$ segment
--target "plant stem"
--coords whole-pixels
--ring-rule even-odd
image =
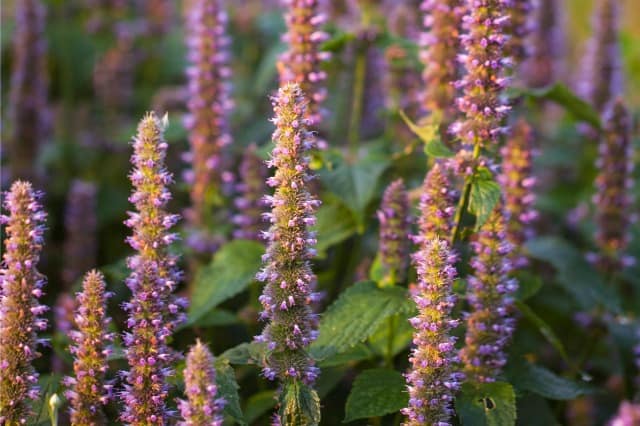
[[[454,224],[452,230],[451,243],[452,245],[459,240],[461,227],[462,218],[468,207],[472,185],[476,175],[477,168],[476,161],[480,154],[480,145],[476,142],[474,149],[472,158],[473,162],[473,170],[470,176],[465,181],[463,193],[454,217]]]
[[[395,316],[391,316],[388,320],[389,334],[387,343],[387,347],[385,359],[385,366],[391,368],[393,367],[393,343],[394,339],[395,321]]]

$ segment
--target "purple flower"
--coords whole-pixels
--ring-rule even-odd
[[[620,255],[626,248],[629,241],[629,228],[632,218],[629,213],[632,209],[631,189],[632,185],[633,161],[633,150],[630,131],[631,119],[623,100],[619,98],[615,100],[608,105],[604,115],[604,129],[599,146],[599,153],[597,163],[599,172],[595,180],[596,192],[593,198],[593,202],[596,208],[596,220],[597,226],[596,241],[601,253],[598,263],[605,268],[614,268],[622,266],[627,263]]]
[[[608,426],[634,426],[640,424],[640,404],[627,401],[622,401],[619,407],[618,411],[614,417],[609,421]]]
[[[530,18],[531,12],[533,8],[533,0],[509,0],[508,10],[509,18],[508,24],[506,31],[509,35],[508,41],[505,47],[507,53],[512,59],[515,65],[520,65],[528,56],[527,38],[531,30],[532,22]]]
[[[166,123],[159,120],[153,113],[149,113],[140,122],[137,135],[134,139],[133,169],[129,175],[134,189],[128,200],[135,205],[135,211],[130,212],[125,224],[131,228],[134,234],[126,240],[137,253],[126,260],[131,273],[125,282],[132,292],[131,300],[123,306],[129,315],[127,322],[128,331],[123,336],[127,358],[130,369],[123,374],[127,384],[120,397],[124,406],[121,418],[126,424],[139,425],[165,424],[169,414],[165,405],[169,389],[166,378],[172,374],[171,365],[177,355],[168,347],[167,342],[177,324],[184,320],[182,310],[186,305],[186,301],[174,298],[172,294],[181,278],[181,273],[177,267],[177,257],[169,253],[169,247],[178,235],[169,231],[180,217],[168,213],[163,209],[172,196],[167,187],[174,180],[165,167],[167,144],[162,137]]]
[[[108,34],[115,29],[116,23],[123,20],[126,16],[128,9],[127,4],[127,0],[86,0],[84,8],[88,14],[86,24],[87,31],[93,34],[101,32]]]
[[[113,116],[121,109],[130,105],[132,101],[135,69],[140,60],[139,54],[135,50],[135,35],[128,31],[123,31],[118,33],[115,44],[111,47],[96,61],[93,71],[93,86],[96,96]]]
[[[580,92],[598,111],[602,112],[609,101],[622,94],[623,84],[621,57],[619,42],[618,0],[597,0],[594,7],[593,20],[593,34],[588,43],[581,69],[583,73],[580,80]]]
[[[238,213],[233,217],[233,223],[237,226],[233,234],[235,238],[245,239],[260,240],[262,231],[265,229],[265,223],[262,216],[266,209],[266,206],[262,196],[266,193],[266,185],[265,181],[268,175],[268,169],[257,153],[257,148],[255,144],[251,144],[244,152],[239,168],[240,180],[236,185],[236,189],[239,195],[233,200]]]
[[[276,169],[274,176],[268,180],[268,184],[276,189],[274,195],[265,197],[272,209],[265,217],[272,223],[266,235],[268,242],[267,251],[263,258],[265,268],[257,275],[258,280],[267,282],[259,300],[263,306],[262,317],[269,320],[261,336],[255,338],[268,344],[269,355],[263,372],[264,376],[272,380],[277,377],[283,382],[299,380],[312,385],[319,372],[307,351],[308,346],[317,336],[317,319],[311,308],[311,303],[318,297],[313,291],[317,282],[309,261],[315,254],[315,233],[308,230],[315,224],[315,212],[320,202],[311,195],[307,187],[310,178],[308,153],[313,144],[307,128],[309,121],[305,116],[306,101],[298,84],[287,84],[279,89],[278,94],[273,100],[276,129],[272,137],[275,144],[271,157],[267,164]]]
[[[202,425],[215,426],[221,426],[223,422],[222,410],[225,404],[225,400],[218,397],[218,388],[216,384],[216,374],[214,366],[214,358],[208,348],[198,340],[188,353],[184,373],[186,400],[179,400],[179,407],[183,420],[179,424],[183,426],[198,426]]]
[[[40,316],[49,308],[39,304],[38,299],[42,296],[45,279],[36,269],[44,241],[43,237],[46,214],[40,203],[41,193],[34,190],[29,182],[15,181],[4,197],[3,204],[9,215],[0,216],[1,223],[6,225],[5,250],[3,256],[3,264],[0,272],[0,423],[9,425],[26,424],[31,413],[29,399],[36,400],[41,396],[37,386],[38,374],[32,365],[33,361],[40,356],[36,348],[41,341],[37,336],[37,332],[45,330],[48,321]]]
[[[419,220],[420,234],[413,238],[415,243],[420,244],[424,241],[432,240],[436,238],[446,239],[451,231],[451,219],[455,211],[454,203],[455,201],[455,193],[451,188],[450,181],[442,164],[436,163],[430,170],[424,181],[420,201],[420,215]]]
[[[23,0],[16,3],[15,31],[9,99],[9,114],[7,122],[11,124],[11,133],[7,141],[10,160],[8,164],[11,176],[15,179],[36,179],[40,174],[34,165],[42,142],[46,140],[49,133],[50,123],[47,96],[48,84],[46,58],[47,47],[44,34],[46,9],[40,0]]]
[[[220,0],[194,0],[192,7],[188,12],[187,21],[187,37],[188,59],[191,65],[187,69],[189,97],[188,104],[189,113],[185,118],[184,123],[189,132],[190,152],[186,158],[191,166],[190,170],[185,173],[184,177],[190,188],[191,208],[186,212],[186,217],[193,232],[207,234],[212,224],[211,220],[214,207],[222,204],[222,186],[226,176],[224,154],[225,148],[232,142],[229,127],[229,114],[233,105],[230,96],[231,88],[230,79],[231,75],[229,47],[230,40],[226,33],[227,17]]]
[[[535,178],[532,174],[533,149],[532,144],[533,135],[531,127],[524,119],[520,119],[512,128],[506,144],[500,151],[502,158],[502,171],[497,179],[502,188],[504,196],[504,211],[508,218],[506,222],[507,240],[514,246],[513,257],[514,267],[519,268],[527,266],[527,259],[522,253],[522,246],[533,234],[531,223],[537,217],[537,213],[533,207],[535,200],[535,195],[533,191],[535,184]]]
[[[512,270],[511,255],[514,246],[507,240],[507,231],[500,203],[479,231],[476,240],[471,243],[474,254],[471,264],[475,271],[468,279],[468,292],[467,299],[473,311],[466,316],[467,328],[464,347],[459,354],[465,366],[465,372],[470,380],[481,382],[491,382],[495,381],[506,363],[506,347],[510,340],[515,328],[515,320],[513,316],[513,296],[518,286],[516,281],[509,276]]]
[[[379,246],[379,257],[384,276],[382,282],[386,285],[391,285],[404,281],[409,254],[410,208],[408,196],[403,180],[399,179],[390,184],[385,191],[381,205],[377,214],[380,225]]]
[[[507,84],[506,70],[511,64],[506,45],[508,38],[506,31],[509,20],[507,6],[510,0],[466,0],[466,14],[463,18],[463,28],[466,32],[460,36],[464,52],[458,56],[460,63],[465,66],[466,73],[455,85],[463,90],[463,95],[457,99],[457,107],[464,117],[451,125],[450,130],[466,145],[491,145],[504,130],[501,126],[502,119],[510,109],[502,93]]]
[[[74,377],[67,377],[65,381],[69,388],[65,393],[70,402],[71,423],[75,425],[92,425],[107,424],[103,408],[111,398],[111,384],[105,383],[105,375],[108,368],[107,358],[111,351],[110,344],[115,336],[107,331],[110,321],[106,311],[107,307],[107,299],[110,295],[106,290],[106,286],[103,275],[95,269],[85,275],[82,291],[77,294],[78,307],[75,311],[75,329],[69,334],[73,342],[69,350],[74,358]]]

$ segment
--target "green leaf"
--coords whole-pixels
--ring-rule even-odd
[[[370,359],[376,356],[376,353],[371,350],[368,345],[361,343],[341,353],[334,355],[322,360],[319,364],[320,367],[328,367],[337,366],[354,363],[364,360]]]
[[[530,272],[522,270],[518,270],[515,274],[518,282],[518,289],[515,296],[517,300],[524,301],[534,296],[542,288],[543,284],[541,277]]]
[[[539,89],[533,89],[525,91],[524,94],[533,98],[540,99],[546,99],[554,102],[562,106],[577,119],[587,122],[597,128],[601,127],[600,117],[597,111],[587,102],[574,93],[566,86],[558,83],[557,83],[548,87]]]
[[[509,383],[501,382],[494,382],[492,383],[467,383],[463,384],[460,395],[456,399],[455,403],[456,411],[461,420],[462,426],[510,426],[515,425],[516,417],[516,402],[515,393],[512,387]]]
[[[589,310],[603,306],[614,313],[620,312],[620,299],[614,288],[607,285],[595,269],[585,259],[582,253],[565,241],[557,237],[542,237],[530,241],[525,245],[531,257],[545,261],[553,265],[557,272],[556,280],[568,293],[572,295],[582,309]]]
[[[226,360],[231,364],[246,365],[258,362],[260,364],[266,354],[266,347],[263,343],[255,342],[249,343],[245,342],[229,349],[222,353],[219,357]]]
[[[551,345],[556,349],[563,359],[568,365],[573,365],[573,361],[569,358],[561,341],[550,326],[531,309],[530,307],[520,300],[516,300],[515,303],[521,314],[532,323]]]
[[[420,125],[413,123],[401,109],[399,113],[401,117],[413,133],[421,139],[425,143],[424,150],[426,155],[436,158],[448,158],[455,155],[442,141],[440,137],[440,125],[437,123],[428,123]]]
[[[408,320],[409,315],[395,315],[390,317],[386,322],[382,324],[374,334],[370,337],[368,341],[372,350],[378,355],[382,357],[386,357],[389,349],[393,357],[408,347],[412,341],[414,329],[411,325]],[[389,348],[390,334],[391,336],[391,345]],[[388,320],[392,320],[391,324]]]
[[[500,186],[493,178],[489,171],[480,167],[472,181],[469,203],[469,211],[476,216],[476,222],[475,227],[476,231],[486,222],[499,200],[501,195],[501,190]]]
[[[585,382],[579,382],[559,376],[544,367],[532,364],[526,361],[522,360],[511,365],[506,369],[505,373],[513,385],[519,390],[528,391],[552,400],[571,400],[579,397],[585,395],[593,394],[596,390],[593,386]]]
[[[355,380],[352,388],[347,400],[345,410],[345,423],[364,418],[377,417],[396,412],[408,405],[408,394],[406,390],[406,383],[401,373],[397,371],[383,368],[364,370]]]
[[[319,424],[321,415],[320,406],[320,400],[315,390],[304,384],[296,380],[285,384],[279,399],[280,407],[279,413],[282,424],[293,426],[315,426]]]
[[[188,324],[192,324],[209,312],[217,305],[243,291],[253,280],[261,265],[261,257],[264,251],[264,246],[258,242],[245,240],[234,240],[221,247],[210,264],[199,270],[196,276],[189,314]]]
[[[320,50],[324,51],[333,52],[338,52],[342,50],[347,44],[356,39],[356,35],[354,33],[346,32],[342,32],[335,34],[329,39],[320,45]]]
[[[237,383],[234,370],[229,364],[228,360],[221,358],[217,358],[215,363],[216,373],[216,380],[219,390],[220,396],[224,398],[226,402],[224,409],[224,414],[233,418],[238,424],[245,425],[247,424],[244,418],[240,404],[240,399],[238,393],[239,387]]]
[[[408,311],[413,307],[404,289],[396,287],[381,289],[372,282],[360,282],[352,286],[342,293],[338,299],[327,309],[320,322],[318,339],[312,344],[310,349],[313,356],[318,360],[322,360],[334,355],[345,351],[370,337],[390,315]]]
[[[266,390],[253,395],[247,400],[244,411],[246,422],[253,425],[255,421],[274,407],[277,401],[275,391],[271,390]]]
[[[238,323],[239,321],[236,315],[232,312],[227,310],[221,309],[213,309],[196,321],[192,323],[193,326],[207,328],[205,327],[226,326]]]
[[[317,243],[316,248],[318,252],[318,257],[324,257],[328,248],[345,240],[357,232],[357,227],[352,213],[341,201],[334,197],[327,197],[327,199],[323,200],[323,204],[316,213],[317,221],[316,229],[317,233]]]

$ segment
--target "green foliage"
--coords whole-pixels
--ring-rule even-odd
[[[476,216],[476,220],[475,227],[476,231],[485,223],[499,201],[501,196],[501,189],[499,184],[494,180],[491,172],[484,167],[480,167],[472,178],[469,202],[469,212]]]
[[[516,402],[515,393],[510,383],[500,382],[492,383],[467,383],[463,384],[460,395],[456,398],[455,405],[456,411],[464,426],[508,426],[515,425],[516,419]]]
[[[382,368],[364,370],[354,381],[353,386],[346,403],[344,423],[363,418],[377,417],[396,412],[408,405],[408,394],[406,391],[406,384],[402,374],[394,370]]]
[[[216,380],[220,397],[224,398],[226,402],[224,409],[224,414],[230,417],[238,424],[243,425],[247,425],[240,404],[240,398],[238,392],[239,387],[236,380],[235,372],[226,359],[221,357],[217,358],[215,363],[216,373]]]
[[[560,83],[557,83],[548,87],[540,89],[530,89],[523,92],[524,95],[537,99],[543,99],[551,101],[560,105],[567,111],[571,113],[576,119],[587,122],[597,128],[601,128],[600,117],[597,111],[587,102],[577,95],[566,86]]]
[[[280,417],[282,424],[293,426],[315,426],[319,424],[321,415],[320,410],[320,400],[316,391],[308,386],[296,380],[284,384],[279,400],[280,407],[278,413]]]
[[[419,137],[424,144],[424,151],[427,156],[438,158],[448,158],[453,156],[454,154],[442,141],[440,137],[440,124],[431,122],[418,125],[412,122],[403,111],[400,111],[400,116],[415,135]]]
[[[571,380],[557,375],[551,371],[541,366],[524,361],[520,361],[509,367],[506,374],[513,386],[520,391],[526,391],[534,393],[548,399],[555,400],[568,400],[594,393],[594,388],[588,383]]]
[[[345,240],[355,234],[357,230],[352,212],[337,198],[329,197],[317,211],[317,223],[316,227],[317,235],[317,242],[316,249],[320,257],[326,256],[326,250],[332,246]]]

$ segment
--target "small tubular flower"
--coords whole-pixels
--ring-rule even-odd
[[[466,72],[464,76],[456,82],[456,87],[461,88],[463,93],[457,100],[458,109],[465,116],[452,124],[450,129],[464,144],[485,146],[492,144],[503,130],[501,126],[502,119],[510,109],[503,95],[503,89],[508,85],[508,79],[505,75],[512,62],[508,55],[506,44],[508,39],[506,32],[509,19],[507,7],[508,0],[466,0],[466,14],[463,18],[463,28],[465,32],[460,37],[464,53],[458,56],[460,63],[464,65]]]
[[[527,266],[527,258],[521,253],[523,244],[532,236],[533,230],[530,223],[537,217],[537,213],[533,207],[535,200],[535,194],[533,190],[536,180],[532,174],[533,146],[532,148],[533,137],[531,127],[524,119],[520,119],[511,129],[511,133],[505,145],[500,151],[502,158],[502,171],[497,179],[502,188],[504,196],[504,209],[507,217],[506,224],[507,239],[514,247],[512,254],[515,269]]]
[[[460,355],[468,379],[479,382],[491,382],[495,381],[506,363],[506,347],[510,340],[515,328],[515,320],[513,316],[513,295],[518,286],[516,281],[508,275],[512,270],[511,255],[513,247],[507,238],[507,231],[501,207],[499,204],[480,230],[475,241],[471,243],[474,255],[470,263],[475,272],[468,279],[468,294],[467,298],[472,310],[466,317],[467,328],[465,340],[465,347],[461,350]]]
[[[268,169],[257,153],[257,148],[255,144],[251,144],[244,152],[239,169],[240,180],[235,186],[239,196],[235,198],[234,203],[238,213],[233,218],[233,223],[237,226],[233,234],[235,238],[260,240],[262,232],[265,228],[265,224],[262,218],[266,206],[263,197],[266,192],[267,187],[265,181],[268,175]]]
[[[97,248],[96,234],[97,230],[96,207],[96,188],[94,184],[76,179],[72,184],[68,194],[65,215],[65,227],[66,235],[64,247],[65,266],[62,273],[63,281],[68,288],[74,284],[83,274],[94,266],[96,262]]]
[[[266,182],[275,189],[274,195],[265,197],[272,209],[266,216],[272,224],[266,235],[268,243],[267,251],[263,258],[264,268],[257,276],[258,280],[267,282],[260,299],[264,309],[261,316],[269,321],[260,335],[256,339],[267,343],[269,354],[263,374],[271,380],[277,378],[282,382],[302,381],[312,385],[319,372],[306,348],[317,336],[317,319],[310,306],[319,296],[313,292],[317,281],[309,261],[315,254],[315,233],[308,229],[315,224],[315,212],[320,202],[311,195],[307,187],[310,180],[308,152],[312,146],[311,136],[307,129],[308,120],[305,116],[306,101],[298,84],[287,84],[280,88],[273,102],[276,129],[272,137],[275,144],[271,158],[266,164],[276,169],[275,175]]]
[[[562,21],[563,17],[562,2],[557,0],[538,0],[534,6],[531,29],[531,33],[529,37],[529,53],[520,70],[520,74],[528,86],[536,88],[547,86],[553,83],[559,78],[564,56],[564,38]]]
[[[399,179],[390,184],[384,192],[383,199],[377,215],[380,224],[379,243],[379,256],[384,276],[383,281],[391,285],[395,283],[404,281],[409,256],[410,208],[408,195],[403,180]]]
[[[633,166],[633,158],[630,127],[631,119],[628,111],[622,99],[617,99],[609,104],[604,115],[604,129],[599,146],[599,153],[597,163],[599,172],[595,180],[596,192],[593,198],[593,202],[596,208],[596,221],[597,225],[596,242],[602,255],[599,263],[613,263],[609,266],[620,266],[621,255],[629,243],[629,226],[632,218],[629,214],[632,204],[631,194]]]
[[[223,158],[226,148],[232,141],[229,126],[229,114],[232,107],[230,79],[231,75],[229,47],[230,40],[226,33],[227,17],[220,0],[194,0],[191,10],[188,12],[187,23],[188,34],[187,38],[188,58],[191,65],[187,68],[188,88],[190,94],[188,104],[189,113],[183,121],[189,133],[190,151],[186,157],[192,168],[183,175],[190,187],[191,208],[187,211],[186,218],[195,232],[208,233],[214,207],[222,204],[222,185],[226,177]]]
[[[70,334],[73,343],[70,350],[74,358],[74,376],[66,378],[65,382],[69,388],[65,393],[70,402],[71,425],[106,425],[107,421],[102,408],[111,398],[111,384],[105,382],[105,375],[108,369],[107,358],[111,351],[110,344],[113,340],[113,334],[107,331],[111,319],[107,316],[107,299],[110,295],[106,290],[106,286],[103,275],[95,269],[85,275],[81,292],[77,294],[78,306],[74,316],[75,328]]]
[[[282,0],[286,8],[285,19],[287,26],[287,32],[282,39],[287,43],[288,49],[281,55],[277,64],[281,86],[290,82],[298,83],[302,91],[308,99],[308,105],[304,116],[309,120],[309,128],[316,131],[322,120],[324,113],[320,106],[328,94],[324,85],[327,75],[320,67],[322,63],[330,58],[330,53],[320,51],[320,45],[328,39],[328,34],[319,29],[326,22],[326,15],[320,12],[321,0]]]
[[[127,322],[128,331],[123,336],[130,371],[123,373],[127,384],[121,395],[124,408],[120,418],[126,423],[132,425],[156,425],[165,424],[169,414],[165,404],[169,389],[165,378],[172,374],[171,364],[177,356],[166,344],[176,325],[184,320],[182,309],[187,305],[184,300],[175,298],[172,294],[181,278],[181,273],[176,266],[177,257],[169,253],[169,245],[178,237],[169,231],[180,217],[168,213],[163,209],[172,196],[166,186],[172,182],[172,176],[165,167],[167,144],[162,137],[166,123],[159,120],[153,113],[149,113],[141,121],[133,143],[134,153],[132,157],[133,169],[129,176],[134,189],[128,200],[136,206],[124,223],[132,229],[132,235],[126,240],[137,253],[126,260],[131,273],[125,282],[132,292],[131,300],[123,306],[129,315]]]
[[[178,424],[185,426],[221,426],[223,422],[222,410],[225,404],[225,400],[218,397],[218,388],[216,384],[216,374],[214,366],[214,358],[209,349],[198,340],[189,352],[186,358],[186,366],[184,373],[186,400],[179,401],[179,407],[183,421]]]
[[[420,234],[414,237],[414,241],[417,245],[424,241],[431,240],[437,238],[446,239],[451,231],[451,219],[455,211],[454,203],[455,194],[451,187],[445,168],[440,163],[436,163],[430,170],[424,180],[420,201],[420,216],[418,221],[420,230]]]
[[[0,424],[14,425],[26,424],[31,413],[28,399],[35,400],[41,396],[37,385],[38,374],[32,365],[33,361],[40,356],[36,348],[41,341],[37,336],[37,331],[44,331],[47,326],[47,320],[40,317],[48,308],[39,304],[38,299],[42,296],[45,279],[36,269],[44,242],[43,235],[46,215],[40,203],[41,193],[34,190],[29,182],[17,181],[12,184],[10,191],[5,194],[3,204],[9,215],[0,216],[2,224],[6,225],[6,235],[2,269],[0,271]]]

